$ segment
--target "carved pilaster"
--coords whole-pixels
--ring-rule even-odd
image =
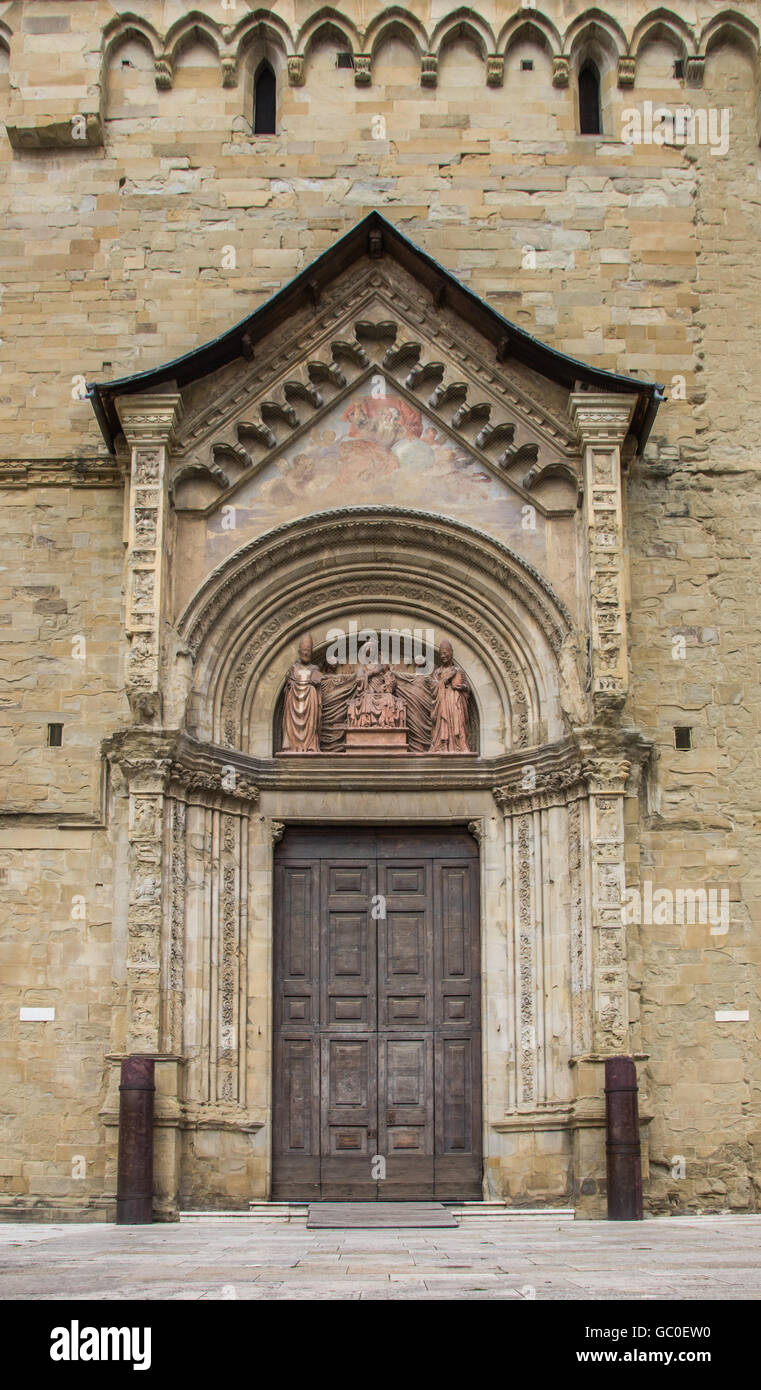
[[[594,1025],[593,1048],[598,1053],[607,1054],[628,1049],[628,975],[626,957],[626,935],[622,917],[623,892],[625,883],[624,834],[624,790],[632,764],[625,756],[590,754],[583,759],[590,789],[591,912],[592,916]]]
[[[611,394],[581,393],[570,397],[570,413],[584,452],[584,490],[587,543],[587,576],[591,630],[592,697],[595,714],[599,716],[623,706],[628,686],[628,665],[626,631],[620,460],[622,443],[626,436],[634,406],[634,398]]]
[[[135,724],[155,724],[161,721],[162,645],[166,582],[166,553],[168,518],[168,453],[174,428],[181,414],[181,399],[177,393],[117,398],[116,404],[123,430],[131,451],[127,572],[126,629],[128,647],[126,666],[126,688]]]
[[[136,765],[122,764],[129,786],[128,853],[129,888],[127,918],[127,1028],[126,1045],[129,1052],[150,1052],[160,1048],[161,996],[161,942],[164,907],[163,833],[164,821],[164,789],[167,764],[165,759],[157,757]]]

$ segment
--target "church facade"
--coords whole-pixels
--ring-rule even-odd
[[[758,1209],[758,752],[758,392],[753,381],[754,220],[759,204],[758,29],[751,9],[622,10],[365,12],[147,3],[125,16],[99,3],[65,8],[9,5],[0,28],[8,49],[5,183],[24,257],[8,259],[4,300],[2,645],[5,788],[0,844],[5,1035],[0,1215],[114,1219],[121,1059],[140,1054],[155,1060],[154,1215],[323,1199],[488,1201],[606,1215],[605,1059],[625,1055],[636,1062],[646,1212]]]

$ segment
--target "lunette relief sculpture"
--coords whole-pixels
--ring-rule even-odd
[[[455,661],[452,644],[447,638],[441,642],[438,663],[430,675],[376,660],[361,660],[357,665],[333,662],[326,674],[314,663],[312,636],[306,633],[300,640],[298,658],[289,669],[285,684],[282,721],[282,752],[287,754],[327,752],[386,752],[422,754],[459,754],[471,752],[469,733],[470,686],[465,674]]]

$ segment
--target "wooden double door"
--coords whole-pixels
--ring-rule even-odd
[[[275,859],[275,1016],[272,1197],[281,1200],[361,1200],[480,1199],[482,1194],[480,1048],[480,995],[477,844],[465,830],[348,830],[339,832],[287,829]]]

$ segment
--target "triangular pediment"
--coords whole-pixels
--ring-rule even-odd
[[[225,335],[162,367],[108,384],[91,384],[88,389],[104,435],[112,448],[120,431],[117,397],[174,388],[182,392],[186,415],[178,444],[188,451],[187,464],[214,472],[215,456],[204,457],[204,448],[217,442],[242,449],[240,460],[245,469],[261,465],[262,453],[283,443],[285,429],[298,430],[356,380],[360,372],[380,370],[438,415],[441,426],[459,432],[482,452],[484,466],[506,470],[505,450],[525,450],[520,462],[561,472],[566,462],[572,470],[575,445],[565,407],[569,392],[583,388],[624,393],[636,397],[631,428],[641,445],[655,411],[659,387],[585,365],[543,343],[502,317],[376,212],[370,214],[274,296]],[[253,451],[237,440],[239,425],[248,424]]]
[[[344,456],[352,439],[365,439],[368,465],[374,449],[381,482],[383,457],[389,467],[394,450],[401,470],[425,456],[425,439],[455,453],[463,470],[469,468],[491,483],[492,493],[507,491],[542,510],[574,507],[579,454],[559,388],[548,391],[525,370],[490,363],[476,334],[428,304],[413,278],[396,266],[392,277],[384,267],[360,265],[346,272],[335,287],[324,315],[314,315],[309,325],[287,322],[265,345],[261,363],[232,364],[183,392],[185,409],[176,444],[175,505],[210,512],[256,495],[258,478],[261,490],[304,449],[310,450],[327,435],[342,436]],[[550,502],[528,493],[547,472],[563,482]],[[325,450],[320,472],[339,471],[339,461]],[[386,501],[380,496],[353,496],[355,502]],[[436,486],[436,472],[431,472],[428,486]]]

